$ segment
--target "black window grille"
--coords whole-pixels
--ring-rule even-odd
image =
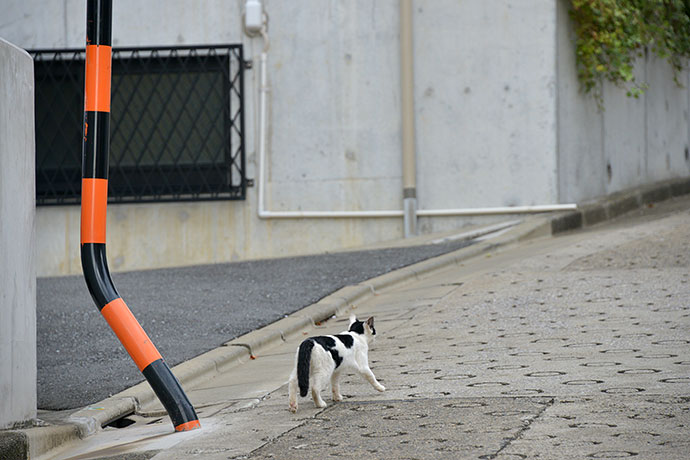
[[[243,91],[243,55],[241,45],[198,47],[132,48],[112,49],[112,75],[109,172],[109,202],[182,201],[224,199],[244,199],[246,193]],[[85,51],[77,50],[33,50],[35,74],[36,158],[36,198],[39,205],[80,203]]]

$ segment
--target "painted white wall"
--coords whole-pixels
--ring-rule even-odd
[[[674,86],[665,62],[645,61],[636,70],[652,84],[644,98],[634,101],[609,84],[604,88],[606,112],[598,112],[595,102],[579,93],[567,0],[415,0],[413,17],[418,199],[420,209],[546,204],[580,201],[651,181],[690,174],[683,150],[688,142],[688,91]],[[402,209],[402,187],[398,1],[265,0],[271,43],[268,60],[269,96],[266,206],[270,211]],[[249,188],[247,201],[180,204],[113,205],[109,206],[108,251],[111,268],[119,270],[322,252],[402,237],[402,218],[268,221],[257,219],[256,188]],[[119,0],[114,4],[113,41],[116,46],[244,43],[245,57],[256,61],[245,75],[247,177],[256,178],[258,59],[263,43],[245,36],[240,25],[244,0]],[[85,10],[82,0],[45,3],[39,0],[8,0],[0,33],[26,48],[83,47]],[[79,273],[77,206],[38,209],[39,274]],[[420,218],[419,227],[426,234],[496,219],[494,218]]]
[[[34,80],[32,59],[27,53],[0,38],[0,291],[0,429],[20,425],[36,417],[36,264],[34,243],[35,237],[35,185]]]

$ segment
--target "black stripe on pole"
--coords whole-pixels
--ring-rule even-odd
[[[86,111],[84,117],[84,134],[82,170],[82,178],[98,178],[107,179],[109,166],[109,151],[110,113],[104,112]]]
[[[86,283],[93,300],[97,307],[101,310],[110,302],[120,297],[111,278],[107,264],[106,251],[105,244],[97,243],[83,243],[81,250],[81,256],[83,271]]]
[[[87,3],[87,27],[86,34],[87,45],[111,45],[112,29],[112,0],[89,0]]]
[[[143,374],[156,394],[173,421],[176,427],[181,424],[175,421],[191,421],[198,420],[197,416],[191,404],[180,404],[181,400],[188,400],[179,382],[167,365],[163,360],[158,360],[153,362],[142,371]]]

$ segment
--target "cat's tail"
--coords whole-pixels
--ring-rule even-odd
[[[314,346],[314,341],[309,339],[302,342],[299,348],[297,364],[297,373],[298,385],[300,390],[300,394],[303,398],[308,395],[309,381],[310,365],[312,350]]]

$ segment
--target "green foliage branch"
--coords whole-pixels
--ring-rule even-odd
[[[674,70],[674,80],[680,86],[678,76],[690,54],[690,0],[571,0],[570,16],[573,22],[576,38],[576,54],[578,77],[585,93],[592,93],[598,104],[602,107],[602,83],[605,79],[627,90],[627,95],[638,98],[647,87],[647,83],[639,81],[634,74],[635,60],[649,51],[668,61]]]

